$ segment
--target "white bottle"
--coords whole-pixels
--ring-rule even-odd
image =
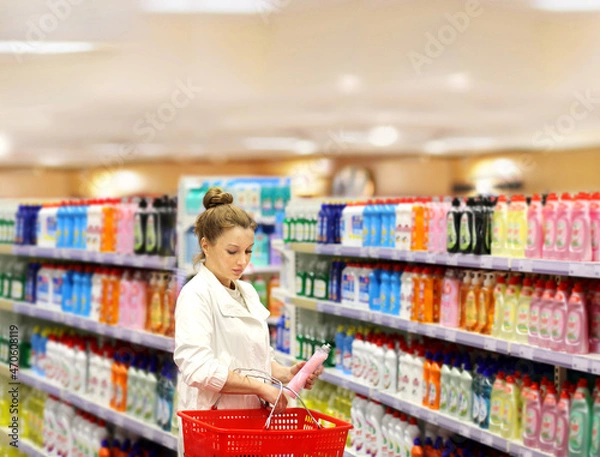
[[[379,455],[378,452],[382,447],[383,440],[382,431],[382,423],[383,417],[385,413],[385,407],[381,403],[374,401],[373,403],[374,405],[371,412],[371,456],[376,457]]]
[[[408,350],[403,352],[399,359],[398,372],[398,393],[405,396],[409,390],[409,373],[412,356]]]
[[[380,338],[373,349],[373,353],[372,357],[373,363],[373,371],[371,379],[371,386],[377,389],[381,389],[384,381],[385,359],[385,350],[383,346],[383,340]]]
[[[156,390],[157,389],[158,379],[156,372],[156,365],[153,360],[149,365],[149,368],[144,375],[143,390],[143,396],[142,419],[150,423],[155,423]]]
[[[363,455],[371,456],[373,452],[372,444],[373,422],[372,418],[374,405],[373,401],[369,401],[366,408],[365,413],[365,431],[364,438],[365,448],[365,452]]]
[[[412,388],[411,393],[411,401],[418,404],[422,403],[424,388],[423,390],[424,376],[424,348],[420,347],[418,352],[418,356],[414,357],[413,368]]]
[[[44,414],[44,449],[49,456],[57,456],[57,434],[56,411],[58,406],[58,402],[54,397],[50,396],[46,399]]]
[[[91,311],[90,314],[90,318],[94,321],[98,322],[100,318],[100,311],[102,307],[102,283],[104,275],[103,271],[99,269],[96,269],[92,277],[91,303],[90,306]]]
[[[406,456],[410,456],[414,445],[414,440],[420,436],[420,432],[416,418],[410,417],[409,424],[406,428],[405,433],[405,450]]]
[[[358,455],[362,456],[366,455],[365,437],[366,435],[366,411],[368,403],[367,399],[364,396],[357,394],[354,400],[351,412],[352,416],[352,422],[354,426],[353,439],[354,443],[353,448]]]
[[[449,408],[451,377],[451,356],[447,355],[444,359],[444,362],[441,369],[440,392],[440,412],[447,414],[449,413]]]
[[[135,402],[138,397],[139,399],[140,393],[138,384],[139,378],[138,371],[139,373],[138,363],[139,363],[136,357],[133,362],[129,365],[127,376],[127,393],[126,412],[131,415],[134,415],[135,407]]]
[[[88,359],[85,347],[84,342],[79,340],[74,347],[75,352],[73,369],[72,372],[72,388],[75,393],[80,394],[84,393],[86,391],[88,371]]]
[[[101,353],[101,355],[98,378],[98,395],[97,399],[99,404],[107,407],[110,405],[111,393],[111,374],[113,361],[111,355],[112,351],[107,348]]]
[[[414,290],[414,283],[413,278],[414,274],[412,269],[409,265],[405,270],[401,277],[401,302],[400,317],[406,320],[410,320],[412,311]]]
[[[90,345],[89,362],[89,371],[88,380],[86,388],[86,392],[92,402],[98,402],[99,384],[99,375],[100,365],[101,359],[94,344]]]
[[[392,412],[392,408],[386,407],[384,415],[381,422],[381,442],[378,451],[376,455],[379,457],[386,457],[388,454],[389,444],[392,439],[390,427],[392,427],[393,416]]]
[[[373,377],[374,367],[373,359],[374,355],[375,345],[373,341],[372,337],[368,337],[365,343],[365,349],[364,353],[365,367],[362,378],[364,382],[370,385]]]
[[[383,386],[382,386],[384,390],[393,393],[397,393],[397,383],[398,375],[397,377],[398,361],[399,361],[397,352],[396,352],[394,343],[390,341],[387,346],[387,350],[384,357]]]
[[[472,413],[473,391],[472,387],[473,379],[471,372],[472,368],[470,361],[467,360],[464,365],[460,380],[459,416],[460,421],[471,422],[472,420]]]
[[[452,369],[450,374],[449,393],[449,414],[455,417],[458,417],[459,398],[460,392],[461,377],[460,362],[456,361]]]
[[[77,367],[76,366],[76,352],[74,340],[70,340],[64,347],[64,372],[63,385],[65,389],[73,389],[74,387]]]
[[[401,413],[399,421],[395,423],[394,428],[394,432],[395,446],[393,456],[396,457],[406,457],[405,444],[405,437],[406,429],[408,426],[408,417],[405,413]]]
[[[98,456],[101,446],[102,441],[109,438],[109,434],[106,428],[106,425],[103,419],[98,419],[98,422],[90,435],[91,440],[90,445],[90,449],[91,453],[90,457]]]
[[[358,378],[362,378],[365,367],[365,355],[364,357],[365,349],[365,342],[363,337],[361,333],[357,333],[352,343],[352,373],[354,377]]]

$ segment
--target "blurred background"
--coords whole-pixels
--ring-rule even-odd
[[[0,1],[0,197],[37,198],[119,196],[176,192],[180,175],[290,175],[295,195],[423,195],[487,193],[514,190],[524,193],[597,189],[600,160],[600,58],[600,2],[588,0],[447,0],[443,1],[377,0],[26,0]]]

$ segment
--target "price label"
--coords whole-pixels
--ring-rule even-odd
[[[398,410],[402,410],[404,406],[404,404],[399,398],[395,397],[393,397],[393,407]]]
[[[594,264],[593,269],[593,274],[595,278],[600,278],[600,264]]]
[[[519,345],[516,350],[516,354],[520,357],[530,360],[533,360],[533,348],[525,345]]]
[[[597,375],[600,374],[600,360],[594,360],[590,361],[592,373]]]
[[[342,255],[342,246],[338,244],[339,245],[335,245],[333,249],[333,253],[335,256],[339,256]]]
[[[485,269],[489,269],[493,268],[493,257],[489,256],[481,256],[480,261],[480,267]]]
[[[383,321],[383,314],[382,314],[378,312],[374,312],[372,315],[373,322],[377,324],[381,325]]]
[[[116,414],[114,418],[114,423],[118,426],[122,428],[125,422],[123,415],[119,414]]]
[[[590,368],[590,361],[584,358],[580,357],[574,357],[572,360],[572,368],[575,370],[579,371],[588,372]]]
[[[369,257],[374,258],[379,258],[381,257],[381,253],[379,248],[373,247],[371,248],[369,248]]]
[[[485,350],[491,351],[494,352],[497,350],[497,341],[493,339],[489,338],[484,338],[483,346]]]
[[[132,343],[136,344],[140,344],[142,341],[142,337],[140,333],[134,331],[130,333],[131,338],[130,339]]]
[[[381,402],[382,398],[381,392],[377,390],[373,390],[371,393],[371,398],[375,401]]]
[[[94,327],[95,322],[89,319],[83,318],[85,319],[81,319],[80,324],[81,322],[81,327],[85,330],[92,330]]]
[[[368,321],[370,320],[370,313],[367,311],[361,311],[358,318],[359,320]]]
[[[583,263],[570,263],[568,272],[569,276],[589,277],[593,276],[594,272],[594,268],[592,265]]]
[[[444,339],[447,341],[452,342],[456,342],[457,336],[456,332],[453,330],[449,329],[445,329],[444,334]]]
[[[416,408],[415,406],[411,404],[407,404],[406,408],[406,412],[410,415],[412,416],[416,415]]]
[[[533,270],[533,261],[528,259],[518,260],[518,271],[523,272],[532,272]]]
[[[430,325],[425,325],[425,335],[431,338],[435,337],[436,331],[435,332],[436,328],[434,326]]]
[[[439,420],[438,415],[432,412],[428,412],[426,415],[426,421],[429,422],[434,425],[438,425]]]
[[[341,316],[342,314],[342,308],[339,306],[333,306],[333,314],[337,316]]]
[[[84,262],[89,262],[91,259],[91,254],[89,251],[83,250],[81,257]]]
[[[471,434],[471,428],[463,424],[459,426],[459,434],[460,434],[465,437],[470,438]]]
[[[414,262],[415,258],[415,253],[412,251],[407,251],[406,254],[406,261],[409,262]]]
[[[37,253],[37,251],[36,247],[32,246],[30,247],[29,247],[27,251],[25,251],[27,256],[31,257],[35,257]]]
[[[74,326],[75,322],[75,316],[72,315],[68,313],[65,313],[64,316],[63,323],[64,321],[65,325],[72,326]]]
[[[458,264],[458,256],[456,255],[450,255],[450,254],[446,256],[446,265],[451,266],[457,266]]]
[[[391,259],[397,261],[401,259],[401,251],[393,249],[391,255]],[[599,276],[600,278],[600,273]]]
[[[411,333],[416,333],[417,327],[417,323],[413,321],[409,321],[407,327],[407,331]]]
[[[60,257],[61,257],[65,259],[71,259],[72,257],[72,253],[70,249],[62,249],[60,252]]]
[[[146,262],[146,258],[145,260],[144,256],[134,256],[133,261],[133,265],[137,267],[143,267]]]
[[[430,253],[428,252],[425,257],[425,263],[431,264],[435,264],[437,259],[436,258],[436,254],[434,253]]]
[[[113,327],[113,331],[114,337],[118,339],[122,339],[123,337],[123,329],[120,327]]]
[[[494,445],[493,444],[493,436],[487,433],[482,433],[482,441],[485,445],[490,446]]]

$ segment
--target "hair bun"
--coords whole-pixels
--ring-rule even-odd
[[[208,190],[203,199],[203,205],[207,210],[221,205],[224,205],[233,203],[233,196],[231,193],[223,191],[220,187],[213,187]]]

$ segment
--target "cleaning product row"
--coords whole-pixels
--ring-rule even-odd
[[[272,297],[272,290],[279,287],[280,283],[278,275],[274,275],[268,278],[262,275],[255,275],[242,278],[245,281],[250,282],[257,292],[261,303],[268,309],[271,311],[271,317],[279,317],[281,313],[280,307],[282,303]]]
[[[8,312],[0,311],[0,322],[2,322],[0,329],[0,364],[11,365],[17,365],[21,368],[30,368],[30,363],[31,346],[29,339],[33,328],[27,323],[22,323],[14,320],[15,316]],[[11,322],[15,322],[13,325]]]
[[[165,430],[171,430],[173,423],[174,391],[176,383],[176,368],[169,356],[160,357],[155,353],[136,353],[126,346],[113,346],[107,343],[99,344],[95,339],[66,333],[60,329],[36,327],[31,337],[32,353],[32,368],[35,373],[48,379],[76,394],[81,395],[99,404],[121,412],[125,412],[146,422],[158,425]]]
[[[27,301],[41,308],[68,313],[89,318],[98,322],[173,336],[174,332],[174,308],[179,287],[176,275],[162,271],[137,270],[89,265],[31,262],[24,259],[5,256],[0,258],[0,297],[21,301]]]
[[[475,197],[464,199],[446,197],[434,198],[399,198],[349,202],[323,202],[319,208],[310,202],[292,202],[286,213],[287,235],[284,241],[315,241],[321,243],[340,243],[345,246],[364,247],[388,247],[403,250],[473,254],[578,261],[600,261],[600,192],[592,194],[581,192],[575,195],[564,193],[559,197],[554,192],[544,197],[534,195],[528,198],[522,195],[490,197]],[[289,236],[298,232],[302,233],[306,221],[316,221],[317,227],[316,237]]]
[[[296,295],[320,299],[326,299],[329,297],[330,283],[330,267],[328,261],[324,259],[311,256],[303,257],[299,258],[297,263],[295,283]]]
[[[93,252],[114,252],[124,254],[141,254],[167,256],[174,256],[176,251],[176,220],[177,204],[176,200],[167,196],[155,198],[102,199],[70,201],[29,205],[23,204],[18,206],[14,219],[14,237],[9,239],[10,233],[7,228],[3,241],[23,245],[35,245],[48,248],[67,248],[82,249]],[[9,227],[5,222],[3,226]]]

